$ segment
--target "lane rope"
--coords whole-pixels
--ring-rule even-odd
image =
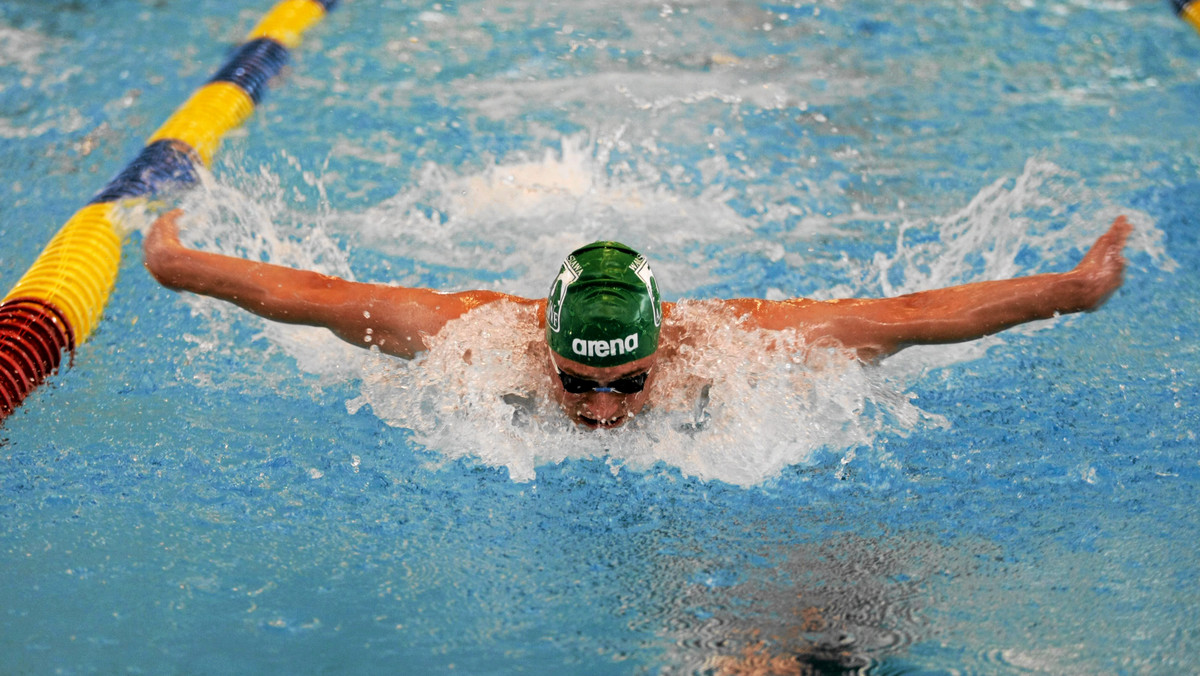
[[[1200,33],[1200,0],[1172,0],[1172,5],[1177,15]]]
[[[113,219],[120,200],[144,198],[162,191],[191,187],[199,181],[198,165],[210,166],[222,136],[248,119],[262,99],[269,81],[280,72],[289,59],[289,51],[299,46],[302,34],[321,20],[340,0],[281,0],[262,18],[227,62],[151,135],[142,151],[61,227],[25,274],[0,303],[0,425],[31,392],[59,368],[64,351],[70,354],[93,332],[115,284],[121,253],[121,233]]]

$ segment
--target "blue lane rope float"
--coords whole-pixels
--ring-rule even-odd
[[[70,353],[91,334],[113,289],[120,260],[121,236],[114,219],[117,201],[145,197],[165,190],[192,187],[198,180],[197,162],[209,166],[221,139],[228,131],[243,123],[260,103],[268,82],[284,68],[291,50],[299,46],[302,34],[336,6],[338,0],[281,0],[262,18],[231,58],[150,137],[142,151],[61,228],[25,274],[0,303],[0,424],[41,382],[58,369],[64,352]]]
[[[1200,0],[1172,0],[1172,5],[1177,15],[1182,19],[1188,23],[1200,33]]]

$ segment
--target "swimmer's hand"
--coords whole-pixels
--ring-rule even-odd
[[[1096,310],[1121,285],[1125,261],[1121,253],[1132,227],[1124,216],[1117,218],[1075,268],[1063,273],[1047,273],[1005,280],[987,281],[912,293],[891,298],[820,301],[796,299],[775,302],[749,299],[732,300],[729,304],[753,326],[769,329],[798,329],[813,346],[828,340],[855,353],[864,362],[874,362],[911,345],[947,344],[977,339],[1025,323],[1070,313]]]
[[[1098,238],[1089,251],[1077,266],[1065,275],[1076,280],[1080,286],[1078,311],[1092,311],[1100,307],[1123,284],[1123,274],[1126,262],[1122,253],[1129,235],[1134,228],[1123,215],[1116,218],[1108,231]]]
[[[143,242],[144,265],[154,278],[166,287],[176,290],[181,290],[178,261],[186,250],[179,241],[178,218],[184,213],[179,208],[160,216],[152,225]]]

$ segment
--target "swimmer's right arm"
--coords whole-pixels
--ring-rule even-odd
[[[174,210],[158,218],[144,240],[145,266],[154,277],[167,288],[210,296],[228,302],[275,322],[325,327],[349,343],[365,348],[376,346],[384,353],[409,359],[428,348],[424,338],[435,335],[448,322],[481,305],[504,299],[522,303],[535,302],[489,290],[443,293],[427,289],[354,282],[313,272],[190,249],[180,244],[177,223],[181,210]]]

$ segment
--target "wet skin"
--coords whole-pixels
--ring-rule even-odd
[[[638,360],[613,367],[597,367],[585,365],[555,354],[553,364],[547,355],[547,368],[550,373],[553,394],[566,415],[575,423],[593,429],[610,429],[620,426],[642,411],[648,403],[650,384],[655,376],[652,366],[656,363],[657,353]],[[603,385],[627,376],[635,375],[650,370],[649,375],[641,392],[630,394],[591,391],[580,394],[569,393],[563,387],[555,368],[554,363],[564,372],[577,377],[596,381]]]
[[[1065,272],[971,283],[888,298],[850,298],[822,301],[799,297],[775,301],[755,298],[715,299],[709,302],[749,329],[797,331],[807,344],[836,346],[871,364],[911,345],[937,345],[973,340],[1026,322],[1097,309],[1121,286],[1126,261],[1121,253],[1134,226],[1122,215],[1098,238],[1077,266]],[[349,343],[410,360],[428,349],[426,337],[435,336],[450,322],[483,305],[504,301],[536,309],[538,328],[544,326],[546,301],[485,290],[445,293],[425,288],[356,282],[313,272],[191,249],[180,244],[177,221],[183,212],[176,210],[157,218],[144,240],[145,265],[154,277],[168,288],[202,294],[231,303],[267,319],[284,323],[323,327]],[[657,377],[652,370],[642,393],[622,394],[611,392],[567,393],[551,365],[548,345],[543,362],[553,385],[553,396],[573,422],[591,428],[612,428],[623,424],[647,407],[651,382]],[[573,376],[606,383],[647,370],[659,356],[666,359],[686,340],[687,327],[670,321],[673,304],[663,303],[664,322],[657,355],[615,367],[597,368],[560,358],[559,367]]]

